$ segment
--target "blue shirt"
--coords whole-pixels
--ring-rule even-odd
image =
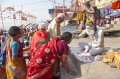
[[[18,55],[19,47],[19,43],[15,41],[11,41],[13,42],[10,42],[10,47],[12,51],[12,56],[14,56]]]

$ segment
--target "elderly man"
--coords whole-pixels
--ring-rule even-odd
[[[65,14],[61,13],[57,15],[58,16],[54,18],[51,22],[48,27],[48,30],[46,31],[50,32],[50,38],[52,39],[58,36],[60,36],[60,22],[61,24],[64,20],[65,16]]]

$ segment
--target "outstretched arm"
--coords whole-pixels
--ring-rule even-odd
[[[77,35],[75,35],[76,40],[77,39],[85,36],[86,32],[85,29],[81,34]]]
[[[76,76],[78,74],[75,72],[70,70],[68,62],[68,55],[62,55],[61,60],[61,61],[63,64],[63,65],[66,70],[68,74]]]

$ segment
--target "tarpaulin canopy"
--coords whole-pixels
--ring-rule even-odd
[[[107,16],[113,16],[120,15],[120,12],[113,12],[109,15]]]

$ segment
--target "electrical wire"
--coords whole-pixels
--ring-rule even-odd
[[[16,7],[23,6],[21,7],[25,6],[35,4],[46,2],[48,2],[48,0],[43,0],[43,1],[31,3],[18,5],[14,6],[15,7]],[[2,9],[3,9],[3,8],[2,7]]]
[[[55,2],[55,3],[63,5],[63,4],[52,0],[48,0],[48,1]]]

